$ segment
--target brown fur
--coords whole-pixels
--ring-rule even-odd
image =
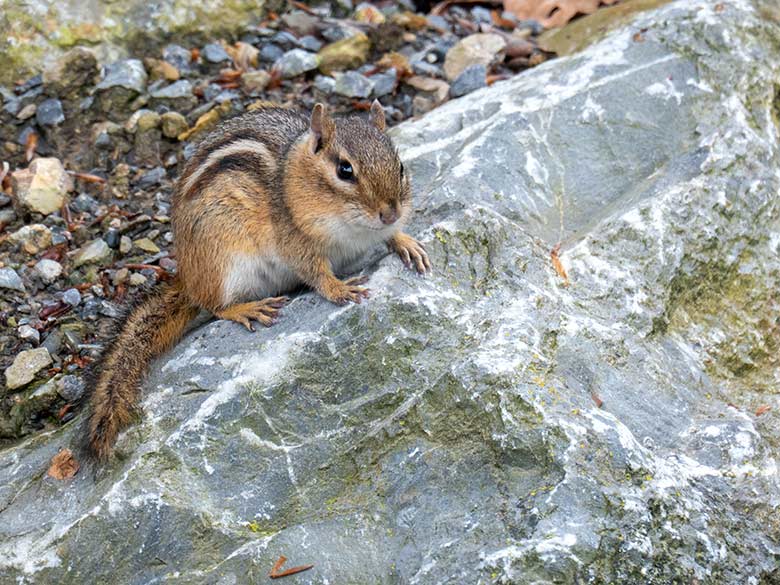
[[[385,134],[384,112],[378,102],[372,104],[368,121],[357,118],[332,119],[321,104],[316,106],[310,117],[288,108],[263,107],[223,123],[201,143],[179,179],[173,201],[172,224],[177,251],[178,275],[174,285],[165,285],[132,312],[115,341],[105,355],[92,390],[89,441],[91,453],[105,460],[119,431],[129,424],[137,408],[140,380],[150,360],[173,345],[200,307],[251,329],[253,320],[270,327],[287,298],[277,296],[305,283],[334,303],[359,302],[368,296],[364,276],[341,280],[334,275],[339,263],[382,240],[408,265],[423,273],[431,267],[422,245],[399,230],[411,206],[411,188],[391,140]],[[246,287],[254,291],[255,279],[265,298],[247,298]],[[352,177],[339,176],[339,166],[348,163],[354,171]]]
[[[152,293],[138,306],[130,312],[121,331],[103,357],[91,393],[91,412],[89,420],[89,450],[96,458],[102,460],[108,456],[118,433],[130,423],[136,411],[140,381],[150,360],[172,347],[180,337],[189,321],[197,314],[198,309],[189,303],[176,284],[171,285],[165,284]]]

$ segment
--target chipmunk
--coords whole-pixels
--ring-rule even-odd
[[[181,338],[188,323],[204,308],[220,319],[232,320],[252,331],[253,321],[270,327],[288,300],[283,294],[306,284],[334,304],[359,303],[369,295],[365,276],[340,280],[335,274],[381,242],[400,256],[405,265],[425,274],[432,266],[422,244],[400,230],[412,206],[410,180],[385,129],[385,114],[378,101],[373,101],[367,121],[358,117],[332,118],[322,104],[316,104],[310,116],[296,110],[270,105],[225,121],[199,144],[176,184],[171,217],[178,269],[174,280],[162,284],[130,312],[122,328],[100,360],[90,391],[91,411],[88,423],[87,449],[98,461],[108,458],[118,433],[130,423],[138,407],[141,379],[150,361],[173,346]]]

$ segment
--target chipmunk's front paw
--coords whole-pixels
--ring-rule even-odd
[[[432,270],[432,266],[425,248],[416,240],[407,234],[399,233],[390,240],[389,245],[392,250],[399,256],[407,268],[412,269],[413,263],[418,273],[423,274]]]
[[[216,316],[221,319],[231,320],[244,326],[250,331],[254,331],[252,321],[256,321],[267,327],[269,327],[275,323],[279,315],[279,310],[290,300],[286,297],[275,297],[273,298],[267,298],[259,301],[244,303],[233,305],[217,313]]]
[[[325,298],[334,303],[340,305],[344,305],[350,302],[360,304],[364,298],[369,298],[370,290],[359,285],[367,283],[368,276],[360,276],[347,279],[344,281],[336,280],[324,287],[321,292]]]

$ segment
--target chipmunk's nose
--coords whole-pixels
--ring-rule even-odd
[[[381,222],[386,225],[390,225],[396,222],[398,218],[398,214],[397,210],[395,206],[386,205],[380,210],[379,215]]]

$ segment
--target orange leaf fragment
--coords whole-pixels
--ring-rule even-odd
[[[32,131],[27,137],[25,144],[25,159],[27,162],[31,161],[35,153],[38,143],[39,138],[37,134]]]
[[[596,404],[597,408],[602,408],[603,404],[603,401],[595,392],[591,392],[591,397],[595,404]]]
[[[299,573],[310,569],[314,566],[313,564],[298,566],[282,571],[281,569],[287,559],[283,556],[280,556],[268,576],[274,579],[284,577]]]
[[[70,449],[66,448],[60,451],[52,458],[50,466],[46,474],[53,478],[59,480],[69,479],[75,476],[80,467],[79,462],[74,458]]]
[[[554,268],[558,274],[564,281],[564,286],[569,286],[569,279],[566,271],[560,259],[559,254],[561,245],[559,242],[550,252],[552,263]]]
[[[757,408],[755,412],[755,416],[760,416],[770,411],[772,407],[769,405],[763,404]]]
[[[615,4],[619,0],[504,0],[504,9],[512,13],[520,19],[533,19],[538,21],[546,28],[562,27],[578,14],[591,14],[597,10],[601,4],[608,5]]]

